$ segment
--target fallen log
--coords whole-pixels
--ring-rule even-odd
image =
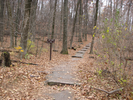
[[[19,53],[19,51],[10,50],[2,49],[4,50],[0,50],[0,52],[6,52],[6,51],[10,52],[14,52]]]
[[[25,64],[32,65],[37,65],[39,64],[29,63],[23,62],[15,60],[10,60],[13,62]]]

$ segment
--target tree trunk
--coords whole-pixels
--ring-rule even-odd
[[[63,0],[62,1],[61,9],[61,13],[60,24],[60,32],[59,37],[59,41],[61,41],[62,31],[62,20],[63,8]]]
[[[11,29],[10,33],[11,31],[10,36],[10,47],[13,48],[14,46],[14,27],[13,22],[12,13],[11,4],[9,3],[12,3],[8,0],[6,2],[7,6],[8,18],[10,26],[9,28]]]
[[[96,11],[94,16],[94,26],[93,27],[96,26],[97,23],[98,3],[99,3],[99,0],[96,0]],[[94,34],[96,32],[96,28],[94,29],[94,33],[92,33],[92,42],[91,42],[90,54],[93,54],[93,45],[94,45],[94,38],[96,37],[94,35],[96,35]],[[94,35],[93,35],[94,34]]]
[[[110,14],[111,18],[113,18],[112,9],[112,0],[110,0]]]
[[[19,28],[21,15],[21,11],[20,6],[21,0],[18,0],[18,6],[17,11],[16,22],[16,26],[15,39],[15,47],[17,47],[17,35],[19,32]]]
[[[86,0],[85,9],[85,41],[87,41],[87,30],[88,24],[87,26],[88,22],[88,0]]]
[[[70,48],[72,48],[73,37],[74,35],[75,27],[77,19],[78,9],[80,2],[80,0],[78,0],[76,11],[76,13],[74,19],[72,31],[72,35],[70,41]]]
[[[30,16],[31,4],[32,0],[25,0],[25,9],[24,18],[24,22],[23,31],[22,38],[21,43],[22,41],[22,47],[24,51],[23,56],[27,53],[27,41],[29,29],[29,24]]]
[[[50,7],[50,11],[48,16],[49,16],[47,28],[48,32],[48,40],[50,37],[51,33],[50,29],[51,30],[50,26],[51,28],[51,22],[52,16],[51,18],[52,14],[52,9],[53,7],[52,0],[50,0],[49,3]]]
[[[129,16],[130,12],[129,14],[131,8],[132,2],[132,0],[129,0],[129,3],[127,15],[126,24],[129,25]],[[129,27],[128,26],[128,28],[129,28]]]
[[[3,15],[4,7],[4,0],[0,0],[0,41],[2,44],[3,40],[3,20],[4,18],[3,19],[4,15],[3,17],[4,13]]]
[[[31,7],[31,11],[30,15],[31,13],[30,22],[30,26],[31,34],[32,36],[30,38],[32,37],[32,41],[35,41],[35,30],[36,16],[36,12],[38,0],[32,0]]]
[[[68,54],[67,41],[67,29],[68,15],[68,0],[64,0],[64,10],[63,23],[63,47],[61,53],[64,54]]]
[[[54,31],[55,23],[56,11],[57,0],[55,0],[54,13],[53,18],[52,31],[51,39],[55,38],[54,37]]]
[[[80,4],[79,15],[79,33],[78,42],[82,42],[81,31],[82,33],[82,0],[80,0]]]

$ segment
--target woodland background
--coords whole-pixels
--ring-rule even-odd
[[[47,39],[55,39],[55,43],[53,43],[53,51],[58,52],[53,54],[53,60],[52,64],[56,63],[56,58],[60,59],[59,63],[60,62],[67,59],[69,55],[76,53],[72,50],[78,50],[82,47],[84,43],[91,42],[91,46],[90,51],[87,55],[92,55],[94,59],[96,67],[93,70],[101,81],[104,76],[114,79],[113,87],[124,87],[125,90],[123,98],[128,96],[129,98],[133,97],[133,61],[133,0],[0,0],[0,54],[6,50],[10,53],[11,59],[16,61],[17,59],[18,65],[14,64],[16,66],[21,66],[20,61],[29,62],[40,64],[41,62],[45,62],[46,66],[45,70],[50,66],[48,62],[49,52],[49,44],[47,43]],[[12,80],[16,77],[18,77],[20,73],[15,74],[17,70],[20,70],[19,68],[15,68],[11,66],[10,68],[2,67],[0,69],[1,70],[0,75],[0,96],[2,97],[6,89],[6,85],[9,84],[9,78],[7,78],[9,70],[12,72],[10,78],[14,72],[14,76]],[[81,71],[82,75],[81,76],[83,80],[91,80],[90,78],[86,79],[86,75],[89,75],[85,72]],[[85,69],[82,70],[87,70],[86,67],[93,65],[90,61],[90,65],[88,65],[86,60]],[[29,70],[29,68],[34,68],[32,66],[25,70]],[[63,54],[69,54],[67,55],[61,55]],[[21,70],[24,71],[24,67]],[[91,83],[86,82],[90,85]]]

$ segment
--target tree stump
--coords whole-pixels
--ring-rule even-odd
[[[7,51],[5,51],[1,54],[0,65],[2,65],[2,67],[6,67],[4,66],[9,67],[10,67],[11,63],[10,57],[10,53]]]

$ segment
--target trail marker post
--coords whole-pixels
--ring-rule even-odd
[[[55,39],[47,39],[47,42],[50,43],[50,59],[51,61],[52,51],[52,43],[56,42],[55,41]]]

